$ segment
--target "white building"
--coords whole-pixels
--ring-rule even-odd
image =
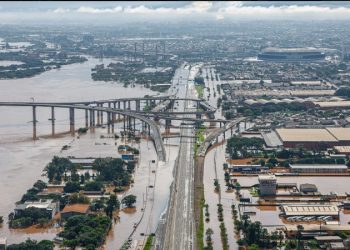
[[[26,201],[26,202],[22,204],[18,204],[14,210],[15,214],[19,214],[24,211],[24,210],[32,207],[40,209],[45,211],[53,218],[55,215],[59,210],[59,203],[58,201],[56,202],[51,199],[44,200],[43,198],[43,200],[35,201]]]
[[[259,181],[260,193],[261,196],[265,196],[276,195],[276,188],[277,180],[275,176],[276,175],[259,175],[258,180]]]

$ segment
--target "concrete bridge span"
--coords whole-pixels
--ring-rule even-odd
[[[166,155],[164,145],[162,140],[160,131],[158,125],[152,120],[140,114],[133,112],[98,106],[78,105],[69,104],[49,103],[18,102],[0,102],[0,106],[17,107],[32,107],[33,127],[33,139],[36,140],[37,138],[36,122],[37,124],[36,115],[36,107],[42,107],[51,108],[52,135],[55,135],[55,108],[65,108],[69,110],[70,132],[73,136],[75,133],[75,109],[85,110],[85,126],[93,130],[95,129],[96,122],[96,118],[99,119],[98,112],[105,112],[107,115],[107,122],[108,132],[114,133],[114,129],[115,115],[121,115],[129,119],[124,119],[124,130],[126,121],[130,128],[132,122],[131,119],[134,119],[134,127],[135,125],[135,119],[142,121],[148,131],[154,142],[158,156],[160,161],[166,161]],[[99,121],[96,123],[99,124]]]

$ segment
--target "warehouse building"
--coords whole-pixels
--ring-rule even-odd
[[[282,210],[285,216],[289,217],[290,216],[331,216],[334,218],[338,218],[339,216],[339,209],[337,206],[333,205],[315,205],[302,204],[298,205],[282,205]]]
[[[250,173],[254,173],[264,171],[266,171],[270,168],[259,165],[231,165],[230,167],[229,165],[229,170],[233,172],[239,172],[246,173],[244,172]]]
[[[339,164],[335,164],[331,165],[332,164],[290,164],[290,169],[292,173],[346,173],[348,169],[346,165]]]
[[[316,149],[324,147],[345,146],[350,146],[350,127],[343,128],[343,127],[330,127],[326,128],[306,128],[308,129],[300,128],[282,128],[276,129],[276,133],[285,148],[295,148],[301,146],[310,149]]]

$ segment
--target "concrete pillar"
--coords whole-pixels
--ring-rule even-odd
[[[107,112],[107,132],[109,135],[110,131],[111,117],[111,113],[109,112]]]
[[[125,134],[126,126],[126,122],[125,115],[123,115],[123,128]]]
[[[128,109],[131,110],[131,103],[129,99],[128,104]]]
[[[115,113],[113,113],[112,116],[113,116],[113,120],[111,124],[112,133],[114,134],[114,129],[115,117]]]
[[[133,118],[133,128],[135,134],[136,128],[136,120],[137,119]]]
[[[69,112],[70,124],[70,132],[73,137],[75,134],[75,128],[74,113],[74,108],[69,108]]]
[[[103,118],[104,112],[100,111],[101,112],[100,117],[101,121],[100,119],[100,124],[103,125]],[[104,104],[102,102],[101,106],[102,108]]]
[[[120,109],[120,102],[118,102],[117,104],[118,106],[119,111]],[[120,114],[118,114],[118,120],[120,120]]]
[[[85,109],[85,127],[88,128],[89,126],[89,120],[88,109]]]
[[[51,107],[51,118],[52,132],[52,136],[55,136],[55,116],[54,107]]]
[[[140,102],[140,100],[136,100],[136,111],[140,111],[141,107]]]
[[[129,131],[133,130],[131,128],[132,125],[131,124],[131,118],[129,115],[127,121],[128,119],[128,126],[127,126]]]
[[[36,106],[32,106],[32,112],[33,116],[32,114],[33,120],[33,140],[37,140],[36,127],[36,121],[37,123],[36,118]]]
[[[93,110],[89,110],[90,114],[90,127],[92,130],[93,124]]]
[[[95,132],[95,112],[94,110],[90,110],[90,132]]]
[[[114,124],[116,121],[116,113],[113,112],[112,117],[113,115],[113,119],[112,123]],[[113,108],[116,109],[116,102],[113,103]],[[114,128],[114,125],[113,126]]]
[[[97,111],[97,125],[100,125],[100,111]],[[100,107],[100,104],[97,104],[97,107]]]
[[[169,129],[171,125],[171,119],[166,119],[165,121],[165,125],[166,129]]]

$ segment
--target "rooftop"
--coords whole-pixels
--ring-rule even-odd
[[[342,164],[289,164],[290,168],[305,169],[347,169],[347,166]]]
[[[342,239],[338,236],[315,236],[314,238],[318,241],[340,241],[338,240],[342,241]]]
[[[258,178],[259,182],[261,180],[276,180],[276,179],[275,175],[259,175]]]
[[[74,164],[93,164],[95,160],[95,158],[70,158],[69,160]]]
[[[53,200],[51,199],[46,199],[48,200],[31,201],[26,201],[26,202],[22,204],[18,204],[16,207],[17,210],[23,210],[28,208],[33,207],[41,209],[45,209],[52,208],[52,206],[54,206]]]
[[[284,53],[295,53],[312,52],[321,52],[321,51],[317,49],[312,47],[302,48],[282,48],[270,47],[265,49],[264,48],[263,52],[267,52]]]
[[[350,101],[327,101],[323,102],[312,102],[316,105],[318,105],[322,108],[333,107],[350,107]]]
[[[337,216],[339,211],[338,207],[333,205],[282,205],[283,209],[283,210],[287,216],[301,216],[305,215],[306,216],[311,215],[315,216],[320,215],[332,215]]]
[[[89,204],[69,204],[64,207],[64,209],[60,212],[62,213],[66,213],[73,212],[82,213],[84,214],[88,212],[89,208]]]
[[[340,141],[350,140],[350,127],[345,127],[347,128],[341,127],[328,127],[330,128],[326,128],[334,137]]]
[[[350,151],[350,146],[336,146],[333,148],[341,153],[349,153]]]
[[[311,128],[313,129],[292,128],[281,128],[276,130],[277,133],[283,142],[297,142],[301,141],[306,142],[318,142],[322,141],[331,142],[336,142],[337,140],[336,138],[325,129],[317,129]]]

